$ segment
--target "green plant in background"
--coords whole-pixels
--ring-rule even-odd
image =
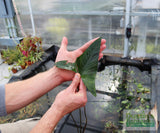
[[[18,59],[22,57],[22,55],[18,50],[14,48],[15,49],[10,49],[8,48],[7,50],[3,50],[1,53],[2,57],[3,60],[4,58],[5,63],[9,64],[10,65],[18,61]]]
[[[119,132],[117,131],[118,127],[116,126],[114,122],[110,121],[108,121],[105,123],[105,127],[106,131],[114,133],[115,133]]]
[[[42,39],[38,37],[34,36],[36,37],[32,37],[28,36],[30,37],[25,37],[21,42],[21,43],[17,45],[17,50],[21,52],[23,55],[24,58],[25,56],[25,61],[32,61],[32,63],[34,63],[40,59],[41,59],[40,56],[42,56],[43,52],[42,45]]]
[[[150,89],[143,86],[143,83],[142,83],[136,79],[138,77],[133,77],[130,79],[126,79],[126,84],[124,85],[123,83],[119,85],[120,90],[119,93],[119,97],[117,97],[117,99],[121,99],[121,104],[122,106],[119,111],[121,111],[125,109],[129,109],[132,108],[133,110],[133,104],[137,103],[139,102],[138,106],[134,107],[134,109],[143,109],[141,108],[145,109],[148,108],[148,105],[146,105],[146,102],[148,102],[148,100],[149,99],[145,98],[146,96],[146,94],[150,93]],[[133,70],[129,72],[130,71],[123,71],[122,69],[123,73],[127,73],[127,75],[135,75],[134,71]],[[125,89],[123,88],[127,88],[127,90]]]
[[[42,39],[38,37],[34,36],[36,37],[31,37],[30,36],[23,38],[24,39],[20,42],[21,43],[17,45],[17,49],[25,56],[27,57],[28,56],[34,53],[38,53],[42,51],[43,51],[42,46]]]
[[[111,121],[109,122],[114,123],[115,126],[120,126],[120,128],[125,121],[124,118],[122,121],[123,112],[124,110],[133,109],[139,109],[143,110],[148,109],[150,108],[149,99],[148,94],[149,96],[150,90],[150,89],[144,86],[143,83],[143,82],[140,77],[141,77],[138,72],[133,69],[134,70],[129,70],[127,71],[126,69],[118,68],[117,70],[121,72],[122,73],[126,73],[127,75],[126,80],[125,78],[126,82],[122,82],[122,76],[119,75],[119,78],[115,73],[120,73],[116,71],[110,71],[110,68],[107,75],[103,75],[110,79],[112,76],[113,81],[116,80],[120,83],[117,88],[118,91],[111,93],[111,95],[107,94],[113,98],[112,100],[103,105],[105,110],[107,114],[111,114],[111,116],[113,116],[118,115],[120,119],[116,122],[114,121],[114,117],[110,118],[106,117],[107,122],[105,123],[108,125],[109,125],[108,121]],[[143,76],[143,79],[147,79],[149,77]],[[109,86],[106,87],[107,91],[108,91]],[[114,131],[114,130],[115,129],[111,130]],[[108,132],[108,127],[107,130]],[[102,78],[104,78],[103,76]],[[103,87],[105,87],[104,85]]]
[[[17,65],[20,66],[21,66],[22,69],[25,69],[26,68],[25,57],[20,57],[22,58],[18,59],[18,61]]]
[[[42,44],[42,39],[38,37],[34,36],[36,37],[27,36],[29,37],[22,38],[24,39],[19,43],[21,44],[19,44],[15,47],[17,48],[4,50],[0,53],[2,54],[2,58],[4,61],[6,63],[10,65],[12,64],[16,64],[17,66],[21,66],[22,68],[23,69],[32,64],[33,63],[37,62],[37,61],[41,60],[41,58],[44,52],[43,53]]]

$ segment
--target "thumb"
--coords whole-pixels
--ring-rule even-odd
[[[76,73],[70,86],[69,87],[70,91],[75,92],[76,92],[77,89],[80,82],[80,74],[78,73]]]
[[[66,50],[67,49],[68,41],[67,37],[63,37],[63,38],[61,42],[61,47],[59,48],[64,49]]]

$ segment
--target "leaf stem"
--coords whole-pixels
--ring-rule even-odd
[[[73,113],[69,113],[71,114],[71,117],[75,124],[77,128],[77,133],[79,133],[78,126],[72,114]]]
[[[79,110],[80,122],[80,133],[82,133],[82,127],[81,122],[82,124],[81,115],[81,107]]]
[[[84,133],[86,129],[87,123],[87,116],[86,111],[86,107],[84,105],[84,112],[85,118],[86,120],[85,125],[83,129],[83,132],[81,133]]]

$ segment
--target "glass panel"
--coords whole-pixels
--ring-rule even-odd
[[[114,7],[123,7],[125,4],[125,0],[114,0],[110,1],[106,0],[73,0],[45,0],[47,1],[39,0],[35,0],[33,1],[32,2],[32,6],[34,10],[34,12],[38,13],[49,12],[54,12],[71,11],[94,11],[109,10],[113,10]],[[25,4],[27,5],[27,1],[26,0],[23,2],[19,0],[16,0],[22,7],[26,7]]]
[[[140,9],[141,10],[146,9],[144,10],[158,9],[160,8],[160,1],[158,0],[152,0],[152,2],[149,0],[135,0],[133,1],[135,9]]]
[[[1,18],[0,19],[0,37],[8,36],[7,28],[4,23],[6,22],[4,22],[5,20]]]
[[[150,2],[147,0],[139,0],[134,3],[133,4],[133,8],[132,12],[134,16],[132,18],[132,24],[133,30],[132,28],[133,34],[131,39],[131,43],[130,54],[132,57],[155,57],[159,58],[160,50],[160,44],[159,40],[160,34],[159,36],[160,24],[159,25],[160,17],[160,1],[156,0],[154,0],[151,2]]]
[[[49,0],[45,1],[39,0],[35,0],[31,1],[36,31],[36,35],[43,38],[43,43],[46,46],[50,46],[51,44],[60,45],[61,40],[63,36],[67,36],[69,40],[69,49],[74,49],[82,45],[89,40],[95,37],[100,36],[107,39],[107,44],[108,49],[112,49],[107,51],[110,52],[115,52],[114,48],[119,50],[117,51],[123,53],[123,38],[124,30],[120,26],[120,21],[123,17],[118,15],[116,16],[105,15],[104,11],[113,11],[117,12],[120,11],[124,11],[125,0],[112,0],[114,1],[102,0],[98,1],[94,0],[79,0],[75,1],[71,0],[64,1],[60,0]],[[32,35],[32,30],[30,17],[29,13],[28,0],[23,1],[19,0],[16,0],[16,5],[20,14],[23,28],[27,35]],[[88,14],[93,13],[93,16]],[[77,15],[78,10],[80,14]],[[20,29],[19,30],[19,34],[21,34]]]

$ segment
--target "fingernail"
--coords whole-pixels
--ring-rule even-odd
[[[63,41],[64,43],[68,43],[67,38],[65,37],[63,37]]]
[[[101,40],[102,43],[106,43],[106,40],[104,39]]]
[[[76,73],[75,76],[75,78],[79,79],[80,78],[80,74],[78,73]]]

